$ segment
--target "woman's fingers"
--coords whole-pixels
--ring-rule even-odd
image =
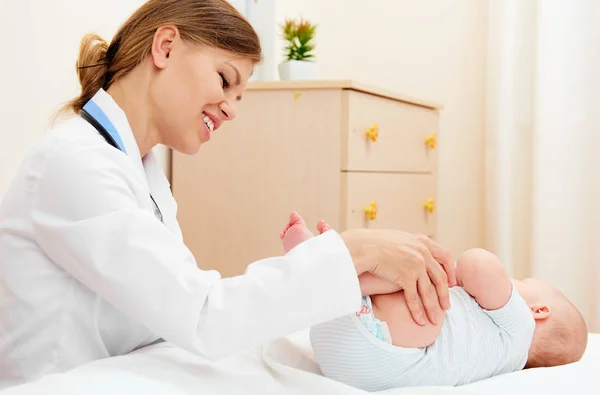
[[[390,229],[384,230],[370,230],[363,229],[344,232],[343,237],[353,259],[358,275],[368,271],[375,276],[394,282],[399,288],[404,290],[404,294],[408,308],[415,322],[420,325],[426,325],[428,320],[435,324],[441,321],[445,310],[450,308],[450,302],[448,284],[456,284],[455,269],[449,252],[428,238]]]
[[[447,284],[451,287],[455,286],[459,283],[458,282],[456,275],[456,267],[454,263],[455,262],[451,262],[447,264],[442,264],[446,273],[447,273]]]
[[[417,284],[420,296],[421,299],[430,322],[435,325],[441,322],[443,311],[440,305],[440,301],[438,293],[436,291],[436,287],[432,283],[427,273],[425,273],[419,277]]]
[[[441,283],[446,283],[446,278],[445,273],[433,259],[425,248],[416,248],[421,254],[417,254],[416,265],[413,266],[412,275],[405,274],[406,280],[402,286],[407,305],[414,320],[420,325],[426,325],[428,320],[435,325],[441,321],[443,313],[440,303],[440,297],[435,286],[431,282],[428,272],[430,266],[434,272],[437,265],[437,272],[435,275]]]
[[[441,322],[444,311],[450,308],[450,303],[447,276],[441,266],[433,257],[426,245],[417,247],[418,255],[416,270],[418,276],[412,281],[416,281],[416,290],[418,294],[412,302],[417,315],[423,310],[431,323],[435,325]],[[418,321],[414,318],[417,323],[424,325],[422,321]],[[409,310],[413,311],[409,305]]]
[[[423,235],[418,237],[421,242],[426,246],[432,256],[438,263],[442,265],[446,273],[447,278],[447,282],[450,287],[457,285],[456,274],[456,268],[452,259],[452,256],[450,252],[428,237]]]
[[[408,308],[414,321],[420,325],[425,325],[427,321],[424,308],[419,294],[417,290],[417,283],[414,281],[408,281],[403,287],[405,299]]]
[[[438,302],[442,309],[447,310],[451,307],[449,294],[448,279],[446,274],[438,262],[426,253],[425,264],[427,272],[427,278],[430,283],[432,288],[435,286]]]

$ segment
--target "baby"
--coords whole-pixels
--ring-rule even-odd
[[[527,368],[556,366],[578,361],[586,350],[588,333],[584,319],[575,306],[560,292],[537,279],[511,280],[503,266],[495,255],[483,249],[471,249],[462,254],[456,262],[457,286],[450,289],[451,308],[446,311],[443,323],[420,326],[414,322],[406,304],[403,293],[396,285],[366,273],[359,277],[363,300],[362,309],[355,314],[326,322],[311,328],[310,337],[316,360],[324,376],[367,391],[375,391],[408,386],[456,386]],[[286,253],[313,235],[297,213],[292,213],[288,224],[280,235]],[[320,234],[331,229],[323,220],[316,225]]]

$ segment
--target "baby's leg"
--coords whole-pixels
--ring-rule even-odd
[[[400,286],[391,281],[376,276],[368,272],[359,275],[359,281],[362,295],[370,295],[387,294],[394,293],[400,291]]]
[[[407,306],[404,294],[395,283],[375,276],[370,273],[365,273],[359,276],[359,281],[361,289],[363,295],[370,295],[373,307],[373,312],[376,318],[386,322],[392,339],[392,344],[397,346],[409,348],[417,348],[426,347],[434,343],[440,333],[443,321],[437,325],[433,325],[428,320],[426,325],[422,326],[416,323],[413,319]],[[330,229],[329,225],[322,221],[316,226],[320,234]]]
[[[331,228],[324,220],[320,220],[317,224],[317,229],[320,234],[321,234],[327,231],[331,230]]]
[[[390,281],[373,275],[367,272],[360,275],[359,280],[362,295],[370,295],[390,293],[396,292],[400,290],[398,285]],[[317,229],[319,233],[323,233],[331,229],[329,225],[324,221],[320,221],[317,225]]]
[[[283,244],[284,252],[287,253],[299,244],[313,237],[312,231],[311,233],[302,217],[297,212],[291,212],[288,223],[284,229],[280,234],[280,238]]]
[[[387,294],[372,295],[371,298],[375,317],[381,321],[385,321],[388,326],[392,340],[392,344],[397,346],[409,348],[419,348],[426,347],[434,343],[440,333],[443,321],[434,326],[429,320],[425,325],[421,326],[414,321],[408,308],[403,291],[399,291]]]

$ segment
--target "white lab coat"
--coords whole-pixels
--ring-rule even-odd
[[[0,388],[34,380],[45,374],[64,371],[92,360],[124,354],[162,338],[189,351],[211,359],[218,359],[313,325],[360,309],[360,290],[355,270],[349,253],[338,234],[332,231],[303,243],[285,256],[267,258],[249,265],[245,275],[222,280],[217,272],[199,270],[191,253],[183,243],[176,217],[176,206],[167,181],[154,155],[150,153],[142,160],[125,114],[105,91],[100,90],[93,99],[117,128],[126,148],[127,155],[109,145],[92,126],[77,116],[48,133],[25,160],[0,206]],[[165,225],[156,218],[149,192],[153,195],[164,216]]]

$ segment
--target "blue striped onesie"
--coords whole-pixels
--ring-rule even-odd
[[[432,345],[424,348],[405,348],[392,345],[388,339],[377,337],[353,314],[314,326],[310,331],[310,338],[315,357],[324,376],[367,391],[373,391],[412,386],[455,386],[462,385],[504,373],[520,370],[525,366],[536,323],[528,306],[513,286],[511,297],[504,307],[493,311],[483,309],[462,287],[450,288],[451,308],[447,311],[440,335]]]

